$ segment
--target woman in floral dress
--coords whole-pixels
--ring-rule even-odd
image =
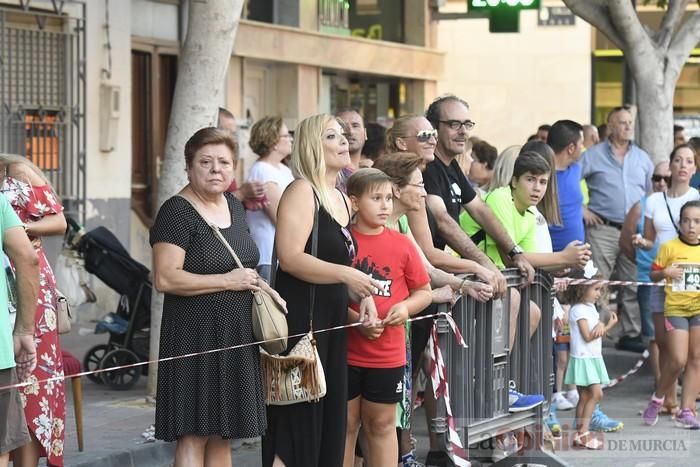
[[[46,258],[41,242],[41,236],[62,235],[66,228],[63,208],[49,182],[40,169],[24,157],[0,154],[0,173],[3,177],[0,189],[26,227],[27,233],[37,252],[40,264],[40,287],[35,318],[35,339],[37,354],[37,367],[26,381],[33,383],[22,388],[20,392],[26,418],[33,441],[13,452],[14,465],[21,467],[36,467],[40,457],[47,457],[48,466],[63,466],[63,455],[65,404],[64,381],[38,383],[48,378],[63,375],[63,366],[57,327],[56,305],[57,298],[54,274]]]

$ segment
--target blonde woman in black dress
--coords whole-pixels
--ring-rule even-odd
[[[276,246],[280,263],[275,286],[287,303],[289,312],[287,316],[290,335],[309,332],[310,287],[315,286],[314,330],[346,324],[349,298],[372,307],[371,291],[378,283],[350,266],[354,253],[354,243],[348,229],[350,221],[349,202],[344,194],[335,188],[340,170],[350,164],[347,140],[338,121],[330,115],[316,115],[303,120],[296,129],[291,164],[296,179],[284,192],[278,208]],[[316,334],[317,346],[327,381],[327,395],[318,402],[268,407],[268,430],[263,439],[263,466],[268,467],[341,467],[343,462],[346,420],[347,390],[347,351],[345,330]],[[318,201],[318,249],[316,257],[311,255],[311,236],[314,218],[314,196]],[[290,340],[287,348],[292,348],[298,340]]]

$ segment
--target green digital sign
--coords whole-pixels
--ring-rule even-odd
[[[540,5],[540,0],[468,0],[468,7],[469,11],[478,11],[487,12],[489,16],[489,28],[490,32],[499,33],[515,33],[519,32],[519,15],[521,10],[528,10],[539,9]]]
[[[469,9],[484,9],[503,8],[526,9],[538,9],[540,5],[540,0],[468,0]]]

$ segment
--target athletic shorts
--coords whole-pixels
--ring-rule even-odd
[[[28,444],[31,440],[26,422],[18,389],[14,388],[13,389],[0,391],[0,453],[4,454],[24,445]],[[18,383],[14,367],[8,369],[0,370],[0,386],[4,386]]]
[[[661,313],[664,311],[665,303],[665,292],[664,287],[656,286],[650,286],[651,290],[649,296],[649,305],[651,313]]]
[[[677,316],[669,317],[665,317],[665,325],[666,331],[679,330],[688,331],[692,327],[700,326],[700,314],[689,317],[675,317]]]
[[[366,400],[376,403],[399,403],[403,398],[403,385],[405,366],[394,368],[366,368],[348,365],[348,400],[352,400],[359,396]]]

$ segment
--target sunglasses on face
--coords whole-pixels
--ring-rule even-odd
[[[671,176],[664,176],[656,174],[652,175],[652,181],[657,183],[662,181],[662,180],[666,182],[667,185],[671,183]]]
[[[438,136],[437,130],[433,129],[429,130],[423,130],[418,132],[415,136],[418,142],[423,143],[428,142],[431,138],[435,138],[437,141],[437,134]]]

